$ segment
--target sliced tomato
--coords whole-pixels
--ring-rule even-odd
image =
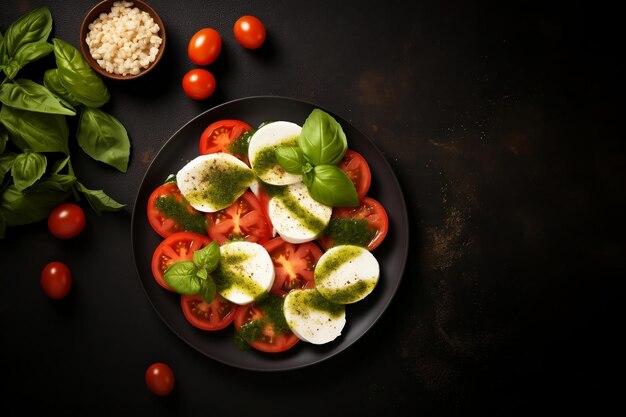
[[[214,122],[205,129],[201,135],[199,143],[199,148],[200,154],[207,154],[221,152],[229,153],[237,157],[243,161],[249,164],[247,153],[247,146],[240,147],[232,144],[245,133],[254,129],[248,124],[240,120],[228,119]]]
[[[350,229],[350,225],[346,226],[341,235],[332,235],[334,221],[339,220],[339,222],[346,219],[352,221],[358,229],[355,234],[363,235],[360,228],[364,222],[369,231],[367,241],[361,244],[371,251],[380,245],[387,235],[389,224],[388,218],[385,208],[376,200],[367,196],[361,199],[361,204],[356,207],[334,207],[329,226],[323,234],[318,238],[318,242],[325,251],[336,244],[343,244],[347,243],[360,244],[360,243],[351,242]]]
[[[161,236],[165,238],[175,233],[182,231],[187,231],[202,234],[206,234],[206,220],[204,214],[196,210],[185,200],[175,182],[168,182],[157,187],[150,196],[148,201],[147,208],[148,220],[153,229]]]
[[[260,204],[262,210],[266,217],[266,219],[271,230],[273,231],[273,225],[269,216],[269,204],[271,197],[265,189],[264,191],[264,186],[260,185],[256,194]]]
[[[230,302],[217,293],[211,303],[205,302],[199,294],[194,295],[181,295],[181,306],[185,317],[192,325],[200,329],[212,331],[222,329],[228,326],[234,319],[238,309],[237,305]]]
[[[240,239],[261,244],[265,242],[271,238],[271,229],[264,212],[257,197],[251,191],[246,191],[243,195],[236,200],[231,206],[216,212],[206,214],[208,233],[211,238],[221,244],[234,239]]]
[[[339,163],[338,167],[343,170],[353,183],[356,189],[359,199],[362,199],[368,192],[371,182],[371,172],[368,164],[363,156],[354,150],[348,149]]]
[[[288,328],[282,310],[283,298],[271,295],[269,295],[262,300],[245,306],[240,306],[234,320],[235,328],[242,339],[255,349],[265,352],[281,352],[291,348],[300,340]]]
[[[274,264],[275,274],[275,279],[270,292],[274,294],[282,297],[286,296],[288,292],[296,288],[301,289],[314,287],[314,269],[318,260],[322,255],[322,251],[314,242],[308,242],[300,244],[294,244],[284,241],[281,237],[276,237],[263,245],[268,252]]]
[[[151,265],[154,278],[162,287],[172,291],[172,290],[165,282],[163,278],[166,270],[174,263],[180,261],[192,260],[194,252],[210,244],[212,240],[207,237],[196,233],[188,232],[178,232],[171,235],[165,239],[158,245],[153,254]]]

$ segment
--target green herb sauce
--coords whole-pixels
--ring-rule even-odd
[[[209,202],[212,206],[225,208],[232,204],[239,195],[241,195],[254,179],[254,175],[252,171],[248,169],[234,165],[226,167],[223,164],[213,163],[202,171],[201,176],[203,187],[195,190],[187,195],[188,202],[197,203]]]
[[[362,249],[360,247],[350,246],[344,246],[344,247],[336,249],[334,253],[330,254],[324,258],[322,262],[318,262],[315,268],[314,275],[315,282],[323,282],[332,273],[340,268],[344,264],[356,258],[360,255]]]
[[[256,175],[261,177],[267,174],[271,171],[275,172],[278,176],[286,172],[282,166],[278,162],[275,152],[279,146],[297,146],[297,136],[274,146],[270,146],[263,148],[255,154],[254,160],[250,162]]]
[[[295,292],[289,296],[294,297],[293,304],[307,306],[309,309],[324,312],[333,318],[337,318],[344,314],[345,310],[345,306],[333,302],[324,297],[316,290],[305,290]],[[308,314],[308,309],[302,309],[299,311],[305,318]]]
[[[227,146],[228,151],[234,155],[237,155],[243,157],[248,155],[248,151],[250,140],[255,131],[254,129],[249,131],[245,132]]]
[[[280,200],[286,209],[294,218],[298,219],[303,226],[313,233],[317,234],[324,230],[326,224],[320,219],[314,216],[299,203],[298,199],[288,192],[286,187],[279,189],[277,187],[272,190],[272,197],[280,199]]]
[[[174,196],[166,195],[156,199],[155,206],[165,217],[172,219],[180,226],[181,230],[193,232],[206,235],[206,217],[200,212],[191,211],[189,206],[183,199],[183,202],[178,201]]]
[[[264,292],[264,289],[258,284],[249,278],[247,273],[244,268],[244,262],[249,259],[249,256],[244,254],[226,254],[222,253],[220,259],[218,266],[212,274],[218,292],[226,292],[235,287],[245,293],[253,297]]]
[[[363,247],[367,247],[370,241],[374,238],[376,231],[369,227],[368,221],[364,219],[344,218],[331,218],[331,219],[324,233],[331,237],[333,241],[333,245],[354,245]]]
[[[271,294],[256,302],[256,306],[263,312],[263,317],[257,320],[251,321],[240,327],[238,331],[241,337],[248,342],[252,342],[268,338],[264,333],[264,329],[268,326],[272,327],[276,335],[290,331],[284,316],[283,309],[284,298],[280,297]],[[269,340],[264,341],[269,342]]]
[[[353,303],[361,299],[364,294],[369,294],[376,285],[377,281],[372,277],[371,279],[360,279],[354,283],[339,289],[334,290],[326,288],[319,290],[323,293],[324,297],[336,303],[343,304]]]

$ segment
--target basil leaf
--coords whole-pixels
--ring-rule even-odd
[[[206,280],[208,278],[209,274],[206,269],[200,268],[201,269],[197,269],[196,276],[202,280]]]
[[[109,100],[110,96],[108,90],[101,77],[95,72],[91,68],[77,49],[68,43],[55,37],[53,40],[55,58],[58,69],[58,73],[59,81],[68,92],[79,102],[87,106],[97,108],[102,106]]]
[[[6,152],[0,155],[0,182],[1,182],[5,174],[10,171],[14,161],[17,156],[17,154],[15,154],[9,151]]]
[[[276,148],[275,152],[278,163],[289,173],[296,174],[301,174],[302,172],[303,164],[305,163],[304,158],[301,151],[298,147],[290,146],[281,146]]]
[[[59,79],[58,73],[58,69],[48,69],[44,74],[43,80],[44,86],[54,94],[72,106],[77,106],[81,103],[77,101],[61,83]]]
[[[14,57],[8,61],[9,66],[4,69],[6,76],[11,79],[14,79],[20,69],[29,63],[40,59],[47,55],[53,51],[53,46],[49,43],[45,41],[39,41],[26,44],[19,48]]]
[[[53,165],[51,171],[56,174],[60,173],[61,170],[67,165],[70,160],[70,156],[68,156],[64,158],[64,159],[56,161]]]
[[[11,185],[4,190],[0,198],[0,206],[3,210],[7,226],[13,226],[31,223],[47,218],[51,210],[69,197],[69,192],[57,192],[53,191],[24,193],[18,190],[15,185]]]
[[[4,39],[2,32],[0,32],[0,70],[4,69],[5,62],[7,58],[6,55]]]
[[[0,86],[0,102],[8,106],[18,109],[51,114],[72,115],[76,114],[74,110],[71,110],[63,106],[59,101],[46,87],[28,79],[18,79],[11,83],[6,83]]]
[[[5,150],[9,139],[8,132],[2,123],[0,123],[0,154],[2,154]]]
[[[347,139],[340,124],[331,116],[327,113],[319,109],[314,109],[307,118],[304,123],[298,140],[298,144],[302,151],[306,160],[315,166],[322,165],[337,165],[341,160],[347,149]]]
[[[119,203],[110,197],[102,190],[91,190],[87,188],[83,185],[77,181],[77,187],[80,192],[85,196],[88,202],[94,211],[99,215],[101,215],[103,211],[117,211],[122,209],[125,205]]]
[[[98,109],[89,107],[85,107],[82,111],[78,128],[77,135],[78,142],[81,148],[90,156],[94,159],[105,163],[114,167],[122,172],[126,172],[128,164],[130,149],[130,142],[125,128],[116,118]]]
[[[200,283],[196,276],[196,267],[192,261],[180,261],[175,263],[167,269],[164,275],[164,280],[176,293],[191,295],[197,294],[200,290]]]
[[[33,10],[28,13],[23,15],[11,24],[7,29],[5,33],[4,43],[7,56],[10,58],[15,56],[16,52],[23,46],[29,43],[43,41],[47,40],[52,30],[52,17],[49,9],[44,7]]]
[[[216,294],[216,286],[214,281],[211,277],[207,277],[209,278],[201,281],[200,286],[199,294],[206,303],[210,304],[213,300]]]
[[[17,156],[13,162],[11,173],[15,186],[18,191],[22,191],[26,188],[34,184],[45,173],[47,161],[45,156],[37,153],[27,151]]]
[[[48,174],[43,176],[40,180],[30,187],[23,191],[26,193],[50,191],[65,192],[70,191],[72,187],[77,181],[76,177],[72,175],[62,174]]]
[[[350,207],[359,205],[359,201],[357,193],[353,183],[341,169],[332,165],[319,165],[314,168],[313,174],[313,180],[311,184],[308,188],[310,195],[317,201],[323,204],[333,207]]]
[[[68,144],[69,128],[65,116],[56,114],[38,113],[17,109],[4,105],[0,111],[0,119],[11,135],[12,142],[21,150],[29,149],[38,152],[62,152],[69,155]]]
[[[220,259],[220,252],[219,245],[214,241],[208,245],[201,249],[194,252],[193,257],[193,263],[200,269],[206,270],[208,272],[214,271],[218,264]]]

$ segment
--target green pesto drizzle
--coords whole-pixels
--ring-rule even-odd
[[[309,308],[303,308],[298,311],[303,317],[308,317],[308,309],[324,312],[333,318],[337,318],[344,314],[345,310],[344,306],[331,301],[322,296],[317,290],[303,290],[292,293],[289,297],[294,297],[293,304],[305,306]]]
[[[201,179],[203,187],[195,190],[187,195],[187,200],[193,203],[197,203],[210,202],[211,205],[224,208],[230,205],[250,184],[254,178],[254,174],[249,169],[233,165],[226,167],[222,164],[213,163],[201,172]]]
[[[239,156],[243,157],[248,155],[248,151],[250,140],[255,131],[256,130],[251,130],[245,132],[227,146],[228,151],[233,154]]]
[[[362,250],[361,248],[347,245],[334,250],[334,252],[324,257],[323,261],[317,264],[314,271],[314,278],[316,282],[322,282],[333,272],[339,269],[344,264],[358,257]]]
[[[206,218],[202,213],[190,210],[190,207],[186,201],[179,202],[174,196],[169,195],[165,195],[156,199],[155,206],[165,217],[172,219],[180,226],[180,231],[188,231],[206,235]]]
[[[250,258],[245,254],[226,254],[222,253],[220,257],[220,261],[217,268],[212,274],[218,292],[224,292],[236,287],[252,297],[254,297],[264,292],[264,289],[254,281],[250,279],[244,269],[244,262]]]
[[[263,314],[261,318],[246,323],[238,329],[239,335],[245,340],[249,342],[260,340],[267,342],[271,342],[266,334],[264,334],[264,330],[267,326],[271,326],[277,337],[280,333],[288,333],[290,331],[284,316],[283,309],[284,298],[270,294],[257,302],[256,305]]]
[[[369,294],[373,289],[377,282],[373,277],[369,279],[360,279],[353,283],[342,288],[335,289],[323,288],[319,287],[318,291],[326,298],[340,304],[346,304],[355,302],[361,299],[364,294]]]
[[[279,198],[287,210],[291,213],[293,217],[299,220],[301,224],[313,233],[320,233],[326,226],[325,222],[314,216],[307,210],[301,206],[296,198],[285,190],[279,194],[273,196]]]
[[[263,176],[271,171],[276,171],[277,174],[282,174],[286,172],[278,162],[275,153],[276,149],[280,146],[297,146],[297,137],[295,137],[276,145],[266,147],[259,150],[255,156],[253,161],[251,161],[252,167],[257,176]]]
[[[364,247],[366,247],[374,237],[376,233],[376,231],[369,227],[368,221],[364,219],[348,218],[331,218],[329,224],[324,233],[332,238],[333,245],[354,245]]]

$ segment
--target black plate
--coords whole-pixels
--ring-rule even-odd
[[[343,351],[365,334],[384,312],[396,292],[404,271],[408,250],[408,218],[404,198],[398,182],[389,164],[373,142],[358,131],[345,120],[322,107],[293,99],[280,97],[251,97],[236,100],[217,106],[199,115],[186,124],[167,141],[148,168],[139,190],[133,211],[131,227],[133,250],[139,277],[148,298],[159,315],[171,330],[191,346],[212,359],[240,368],[262,371],[273,371],[295,369],[318,363]],[[180,296],[163,289],[153,279],[150,266],[153,252],[162,239],[151,229],[146,214],[146,205],[151,192],[171,174],[176,172],[190,160],[198,155],[198,143],[201,133],[212,122],[223,119],[240,119],[255,127],[266,120],[286,120],[302,125],[309,114],[316,107],[328,112],[341,124],[347,136],[349,147],[361,153],[369,163],[372,173],[372,184],[368,195],[378,200],[387,210],[390,226],[386,240],[373,252],[380,264],[381,274],[378,286],[366,299],[346,307],[347,324],[341,336],[331,343],[319,346],[301,342],[287,352],[276,354],[240,350],[233,343],[233,327],[215,332],[198,330],[189,324],[183,315],[180,304]]]

